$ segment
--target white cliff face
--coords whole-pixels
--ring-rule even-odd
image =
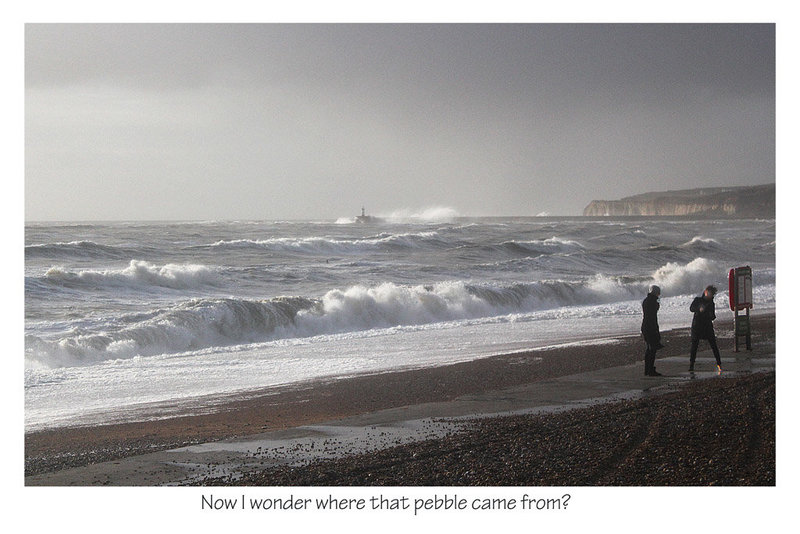
[[[717,214],[729,216],[734,216],[737,212],[737,205],[731,202],[719,203],[691,202],[659,201],[592,201],[584,210],[584,216],[684,216],[696,214]]]
[[[733,217],[754,217],[775,218],[775,184],[764,186],[695,190],[645,194],[613,201],[595,200],[589,203],[584,210],[583,216],[672,216]]]

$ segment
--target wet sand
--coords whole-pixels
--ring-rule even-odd
[[[25,476],[49,472],[199,443],[252,435],[270,430],[283,429],[400,407],[447,401],[461,397],[489,392],[596,369],[602,369],[641,362],[643,345],[639,337],[626,337],[612,344],[577,345],[498,356],[454,365],[307,383],[293,388],[273,389],[218,404],[215,412],[199,415],[183,415],[161,420],[53,430],[27,434],[25,438]],[[673,358],[686,353],[688,348],[688,332],[683,329],[664,333],[666,348],[658,353],[659,358]],[[753,317],[754,343],[774,342],[775,323],[773,315]],[[769,412],[770,402],[774,413],[774,377],[769,400],[770,385],[742,385],[753,394],[760,414]],[[729,343],[730,324],[718,320],[717,331],[723,343]],[[471,480],[451,477],[451,484],[487,483],[485,478]],[[424,479],[407,474],[410,479],[396,479],[398,484],[424,483]],[[328,480],[330,484],[367,483],[345,478]],[[304,482],[281,478],[266,483],[290,484]],[[656,435],[651,440],[670,442],[669,435]],[[594,415],[579,415],[584,421],[592,422]],[[752,483],[770,483],[762,477]],[[647,408],[648,413],[663,413],[656,409]],[[764,428],[758,435],[768,434],[770,430]],[[609,412],[612,420],[620,417]],[[491,432],[514,432],[496,429]],[[711,384],[695,387],[712,388]],[[774,438],[772,451],[774,467]],[[663,432],[670,432],[668,424]]]

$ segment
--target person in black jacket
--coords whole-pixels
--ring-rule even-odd
[[[642,303],[643,315],[641,330],[644,339],[646,343],[646,348],[644,357],[645,365],[645,376],[662,376],[655,370],[655,361],[656,351],[663,346],[660,341],[660,333],[657,316],[660,305],[658,301],[661,291],[657,285],[651,286],[648,294]]]
[[[695,298],[690,306],[690,310],[694,313],[691,329],[690,372],[694,372],[694,366],[698,347],[700,339],[707,339],[715,357],[717,365],[718,371],[722,372],[720,355],[716,340],[714,329],[713,322],[716,317],[715,312],[714,297],[717,292],[717,288],[712,285],[707,286],[702,295]]]

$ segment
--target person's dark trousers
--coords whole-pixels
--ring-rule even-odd
[[[694,366],[700,338],[693,337],[691,342],[690,359],[690,369],[694,369]],[[716,339],[713,335],[707,339],[715,357],[717,365],[721,367],[721,358]]]
[[[656,349],[657,345],[649,343],[647,345],[644,357],[645,365],[645,374],[648,375],[655,373],[655,360],[657,348]]]

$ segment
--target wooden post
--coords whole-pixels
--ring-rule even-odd
[[[739,341],[740,337],[745,337],[745,345],[747,350],[752,350],[751,343],[751,333],[749,317],[749,308],[745,308],[745,315],[739,315],[739,309],[735,310],[734,337],[735,335],[735,352],[739,352]]]
[[[751,333],[749,317],[749,308],[750,310],[749,306],[746,310],[747,331],[746,336],[746,347],[747,351],[752,350],[751,343]]]

